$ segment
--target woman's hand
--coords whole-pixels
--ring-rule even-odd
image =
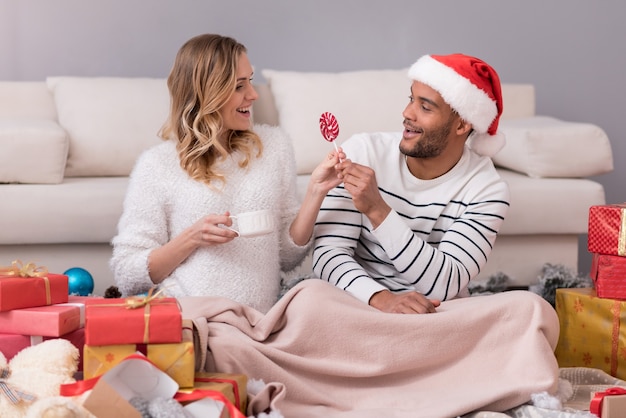
[[[148,260],[150,277],[154,283],[159,283],[168,276],[198,248],[228,243],[238,236],[236,232],[226,228],[232,226],[232,220],[228,211],[223,215],[213,214],[208,215],[202,218],[164,245],[153,250],[150,254]]]
[[[339,149],[328,154],[327,158],[320,162],[316,168],[312,172],[306,192],[299,211],[296,217],[290,227],[290,234],[292,239],[296,244],[301,246],[306,244],[311,238],[316,218],[324,198],[331,189],[341,184],[342,180],[339,172],[336,167],[340,160],[347,158],[340,147]]]
[[[310,185],[314,190],[310,190],[314,193],[318,193],[325,196],[328,191],[342,183],[342,180],[339,175],[340,174],[336,167],[338,163],[347,157],[340,146],[339,149],[328,154],[327,158],[320,162],[311,174]]]
[[[192,240],[197,244],[197,247],[204,247],[226,243],[231,241],[237,237],[237,232],[227,228],[232,226],[232,220],[228,211],[227,213],[221,215],[215,214],[208,215],[198,221],[189,228]]]

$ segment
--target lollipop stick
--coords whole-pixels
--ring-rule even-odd
[[[337,152],[338,155],[339,153],[339,149],[336,143],[333,140],[332,144],[333,142],[334,147]],[[344,162],[343,161],[340,157],[339,160],[340,162]]]

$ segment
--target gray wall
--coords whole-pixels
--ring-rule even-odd
[[[622,138],[621,123],[626,117],[624,76],[626,72],[626,3],[619,0],[536,0],[516,1],[490,0],[452,1],[389,0],[385,1],[319,0],[308,2],[293,0],[92,0],[0,0],[0,80],[42,80],[51,75],[166,77],[177,49],[188,38],[199,33],[214,32],[232,36],[248,46],[250,59],[257,69],[270,68],[282,70],[333,71],[368,69],[405,68],[422,54],[463,52],[483,58],[497,69],[504,82],[532,83],[536,86],[537,112],[568,120],[594,123],[602,127],[611,138],[615,159],[615,171],[595,179],[605,185],[607,201],[611,203],[626,201],[626,143]],[[581,237],[579,271],[588,272],[590,258],[586,250],[586,239]]]

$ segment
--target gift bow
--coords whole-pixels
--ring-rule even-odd
[[[10,369],[7,367],[5,367],[0,370],[0,392],[4,394],[14,405],[22,401],[33,402],[36,398],[34,395],[21,391],[12,387],[11,386],[7,379],[8,379],[11,373]]]
[[[148,306],[150,302],[158,297],[162,293],[164,289],[162,287],[160,290],[153,294],[155,287],[152,287],[144,297],[138,296],[134,296],[126,298],[125,305],[127,309],[136,309],[141,307]]]
[[[599,417],[601,415],[603,398],[606,396],[622,395],[626,395],[626,388],[618,387],[610,388],[603,392],[597,392],[593,398],[590,403],[590,412],[594,414]]]
[[[7,267],[0,267],[0,275],[6,275],[18,277],[44,277],[48,275],[48,271],[47,267],[43,266],[37,266],[34,263],[30,262],[24,265],[21,260],[14,260],[11,266]]]
[[[48,269],[44,266],[38,266],[31,262],[24,265],[21,260],[13,260],[11,267],[0,267],[0,275],[11,276],[25,278],[40,278],[44,280],[46,296],[46,304],[50,306],[51,302],[50,285],[48,277]]]

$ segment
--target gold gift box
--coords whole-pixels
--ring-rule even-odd
[[[195,383],[193,388],[187,388],[179,392],[190,393],[196,390],[206,390],[219,391],[234,405],[242,412],[246,414],[247,402],[247,385],[248,379],[246,375],[242,374],[214,373],[202,372],[196,372],[195,377]]]
[[[83,349],[83,377],[87,379],[102,375],[126,358],[138,351],[143,353],[154,365],[167,374],[178,383],[180,388],[194,387],[195,359],[193,340],[193,326],[191,321],[183,320],[182,342],[178,343],[142,344],[131,344],[95,346],[85,345]]]
[[[601,369],[615,377],[626,380],[626,301],[597,297],[595,290],[591,288],[556,289],[555,305],[560,324],[560,335],[555,354],[560,367],[587,367]]]

